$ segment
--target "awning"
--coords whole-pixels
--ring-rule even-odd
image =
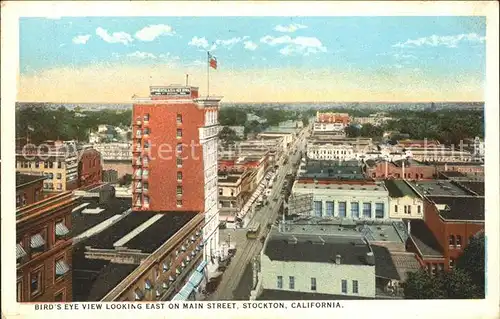
[[[31,248],[39,248],[45,245],[45,241],[41,235],[40,234],[36,234],[31,237],[31,242],[30,244]]]
[[[56,227],[55,231],[57,236],[63,236],[68,234],[69,232],[68,228],[62,223],[57,223],[55,229]]]
[[[191,236],[190,239],[193,243],[195,241],[195,237],[193,236]]]
[[[190,294],[191,294],[195,287],[189,282],[187,282],[184,286],[179,292],[178,294],[179,294],[186,298],[183,300],[187,300],[188,299]]]
[[[192,259],[188,256],[187,255],[185,259],[186,261],[187,262],[189,263],[191,260]]]
[[[206,261],[204,259],[196,269],[196,271],[201,273],[207,265],[209,263]]]
[[[195,288],[198,287],[203,279],[203,274],[197,271],[196,271],[190,276],[189,281]]]
[[[169,276],[169,281],[173,282],[174,281],[176,280],[171,276]]]
[[[143,292],[139,289],[138,288],[134,291],[135,297],[135,299],[137,300],[141,300],[145,297],[144,296]]]
[[[56,263],[56,275],[61,276],[68,272],[70,269],[69,267],[64,260],[58,260]]]
[[[169,286],[167,282],[163,282],[162,284],[162,288],[164,289],[168,289],[168,285]]]
[[[16,247],[16,259],[22,258],[26,256],[27,256],[27,254],[23,248],[20,244],[17,244]]]
[[[197,252],[193,251],[191,252],[191,256],[195,257],[194,256],[197,254],[195,253]]]
[[[151,282],[148,280],[146,280],[145,283],[145,288],[146,290],[150,290],[152,287]]]
[[[165,272],[169,270],[169,268],[167,264],[165,263],[163,263],[163,271]]]
[[[176,274],[179,275],[181,272],[178,267],[176,270]]]
[[[179,294],[177,294],[170,300],[173,301],[186,301],[186,298],[183,296]]]
[[[181,248],[181,249],[184,253],[186,251],[186,247],[183,245]]]
[[[161,295],[161,294],[160,290],[156,290],[156,297],[160,297]]]

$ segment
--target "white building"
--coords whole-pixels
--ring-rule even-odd
[[[375,257],[368,243],[359,238],[346,238],[342,237],[295,235],[282,233],[272,234],[267,241],[260,257],[260,272],[258,276],[257,294],[268,290],[317,294],[326,295],[351,297],[368,298],[374,298],[376,293]]]
[[[95,144],[100,142],[101,138],[99,134],[92,132],[89,135],[89,143],[91,144]]]
[[[368,182],[333,181],[319,183],[309,182],[299,180],[294,183],[292,190],[292,195],[312,195],[313,199],[311,215],[324,218],[337,217],[351,219],[389,219],[389,200],[388,191],[382,183]]]
[[[307,144],[307,158],[315,160],[350,160],[357,159],[357,153],[352,145],[340,144],[320,143],[316,143],[312,142]]]
[[[121,161],[125,161],[132,160],[132,143],[99,143],[92,146],[101,153],[102,160]]]
[[[424,215],[423,211],[424,205],[422,198],[403,180],[385,180],[384,183],[389,193],[389,217],[392,219],[423,219]]]
[[[426,147],[411,147],[405,148],[406,155],[412,158],[417,161],[440,162],[469,162],[473,161],[474,157],[472,153],[465,151],[456,150],[448,147],[440,146],[432,147],[434,146],[428,146]]]
[[[98,126],[98,133],[106,133],[108,131],[108,127],[110,126],[103,124],[99,125]]]

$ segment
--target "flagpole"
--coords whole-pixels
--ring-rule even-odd
[[[209,97],[210,90],[209,87],[210,82],[209,81],[210,65],[210,54],[208,50],[207,52],[207,97]]]

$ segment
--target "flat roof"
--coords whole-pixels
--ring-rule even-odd
[[[372,250],[375,258],[375,273],[377,277],[381,277],[383,278],[399,280],[401,279],[392,258],[391,254],[387,248],[382,246],[375,245],[371,245]]]
[[[430,196],[469,196],[476,195],[472,193],[459,186],[455,183],[449,180],[423,180],[419,181],[408,181],[413,188],[418,191],[421,195]]]
[[[479,196],[485,196],[485,184],[484,182],[468,181],[460,181],[458,183],[471,191],[475,193]]]
[[[151,212],[133,212],[128,215],[111,226],[85,241],[85,245],[93,248],[108,249],[114,249],[113,244],[131,232],[136,228],[154,216],[157,213]]]
[[[79,235],[113,216],[121,214],[131,208],[132,202],[130,198],[125,199],[119,198],[112,199],[101,205],[98,198],[83,198],[81,202],[80,208],[72,213],[72,219],[71,236],[75,237]],[[86,214],[82,212],[86,209],[97,209],[95,208],[105,209],[97,214]]]
[[[413,253],[402,252],[400,253],[391,253],[391,257],[394,265],[399,275],[399,280],[405,282],[408,276],[408,272],[415,272],[422,268]]]
[[[398,223],[402,224],[401,222],[379,223],[363,224],[363,222],[354,220],[349,220],[342,218],[334,218],[330,220],[323,219],[315,221],[314,218],[309,218],[302,221],[297,221],[287,225],[287,230],[284,234],[310,235],[317,236],[327,236],[362,237],[366,238],[369,242],[391,242],[402,243],[404,242],[396,227]]]
[[[453,171],[442,171],[441,174],[447,177],[466,177],[467,175],[461,172]]]
[[[272,260],[282,261],[330,263],[334,263],[337,255],[341,255],[341,264],[356,265],[369,265],[366,261],[366,255],[370,250],[368,245],[362,239],[354,238],[329,237],[298,235],[291,235],[284,233],[274,233],[268,241],[263,253]]]
[[[226,175],[219,173],[218,176],[218,183],[234,183],[238,181],[241,177],[243,174],[238,175],[240,176],[230,175]]]
[[[440,215],[445,219],[450,220],[465,220],[484,221],[485,212],[485,208],[484,204],[485,200],[484,197],[473,197],[469,196],[465,197],[433,196],[428,196],[428,199],[439,205],[446,205],[447,208],[439,211]]]
[[[353,184],[346,184],[339,182],[333,182],[328,184],[302,183],[301,184],[300,180],[294,184],[293,189],[327,189],[342,190],[365,191],[376,191],[387,192],[383,184],[378,185],[376,184],[365,184],[361,185]]]
[[[18,188],[26,186],[46,179],[48,177],[41,175],[34,175],[26,174],[16,173],[16,188]]]
[[[197,214],[196,212],[165,212],[157,213],[164,216],[158,220],[130,240],[123,245],[130,249],[137,249],[144,253],[152,253],[168,240]],[[140,212],[141,214],[145,212]]]
[[[389,192],[389,196],[395,198],[403,197],[407,196],[412,197],[419,197],[419,196],[411,187],[407,185],[405,181],[401,180],[396,180],[390,179],[384,181],[385,186]]]
[[[404,219],[405,222],[410,222],[410,233],[409,235],[423,256],[438,258],[443,258],[443,251],[437,240],[434,235],[428,227],[423,220],[418,219],[414,219],[410,220]]]
[[[291,300],[362,300],[372,300],[376,298],[361,297],[359,296],[345,295],[338,295],[330,294],[314,293],[294,291],[280,290],[268,289],[264,289],[256,299],[257,300],[268,300],[272,301]]]

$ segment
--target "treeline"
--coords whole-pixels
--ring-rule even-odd
[[[81,141],[87,141],[91,130],[96,132],[98,125],[105,124],[113,126],[126,127],[131,127],[132,111],[128,110],[121,111],[111,110],[89,111],[83,112],[77,108],[75,110],[71,110],[61,107],[54,109],[50,109],[39,106],[29,106],[16,110],[16,137],[20,139],[26,138],[28,133],[32,143],[40,143],[46,140],[54,140],[58,139],[65,140],[70,140],[75,139]]]

